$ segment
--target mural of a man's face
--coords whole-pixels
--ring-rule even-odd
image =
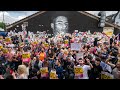
[[[53,30],[54,35],[61,34],[63,34],[67,32],[68,30],[68,19],[64,16],[59,16],[56,18],[55,19],[53,23],[51,23],[51,26]]]

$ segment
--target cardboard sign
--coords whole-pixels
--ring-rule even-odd
[[[77,53],[76,56],[76,60],[80,59],[78,58],[83,58],[83,56],[84,52],[79,52],[81,53]]]
[[[74,66],[75,77],[76,76],[80,76],[80,75],[84,73],[82,72],[84,72],[82,67],[78,66]]]
[[[80,43],[71,43],[71,50],[74,50],[79,51],[81,47]]]
[[[55,70],[51,70],[50,75],[50,79],[57,79],[56,71]]]
[[[113,79],[113,75],[107,72],[101,72],[101,79]]]
[[[48,67],[44,67],[40,68],[41,77],[46,77],[48,74]]]
[[[27,54],[22,54],[22,57],[23,59],[30,58],[30,54],[29,53]]]

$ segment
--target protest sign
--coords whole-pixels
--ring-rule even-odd
[[[56,71],[55,70],[51,70],[50,75],[50,79],[57,79]]]
[[[104,33],[108,36],[111,37],[112,36],[114,32],[114,28],[112,27],[104,27],[103,32]]]
[[[0,40],[3,40],[3,36],[0,36]]]
[[[74,50],[79,51],[81,47],[80,43],[71,43],[71,50]]]
[[[75,77],[76,76],[80,76],[80,75],[84,73],[82,72],[84,72],[82,67],[78,66],[74,66]]]
[[[41,77],[47,77],[48,73],[48,67],[44,67],[40,68]]]
[[[6,54],[8,53],[8,49],[7,48],[3,48],[3,53]]]
[[[6,42],[11,42],[11,38],[7,37],[5,39]]]
[[[2,44],[1,46],[0,44],[0,51],[3,47]]]
[[[83,58],[83,56],[84,52],[80,52],[76,54],[76,60],[79,60],[79,58]]]
[[[68,44],[68,42],[70,41],[66,40],[65,39],[64,44]]]
[[[30,54],[28,53],[24,54],[22,54],[22,57],[23,59],[30,58]]]
[[[107,72],[101,72],[101,79],[113,79],[113,75]]]

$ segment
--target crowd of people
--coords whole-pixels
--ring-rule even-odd
[[[64,35],[59,35],[51,37],[52,36],[48,35],[44,32],[40,33],[41,32],[37,32],[37,34],[35,34],[31,32],[20,32],[16,33],[11,31],[12,32],[8,32],[8,35],[4,37],[5,36],[0,36],[0,79],[120,79],[120,46],[119,39],[120,41],[119,35],[114,35],[110,37],[109,38],[106,34],[99,32],[95,32],[92,34],[89,32],[75,32],[71,34],[67,33]]]

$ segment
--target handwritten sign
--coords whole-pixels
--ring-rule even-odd
[[[40,69],[41,77],[46,77],[48,74],[48,67],[43,67]]]
[[[26,54],[22,54],[22,57],[23,59],[30,58],[30,54],[28,53]]]
[[[74,66],[75,77],[76,76],[80,76],[80,75],[84,73],[82,72],[84,72],[82,67],[78,66]]]
[[[50,75],[50,79],[57,79],[56,71],[55,70],[51,70]]]
[[[79,51],[81,47],[80,43],[71,43],[71,50],[74,50]]]
[[[113,75],[107,72],[101,72],[101,79],[113,79]]]

